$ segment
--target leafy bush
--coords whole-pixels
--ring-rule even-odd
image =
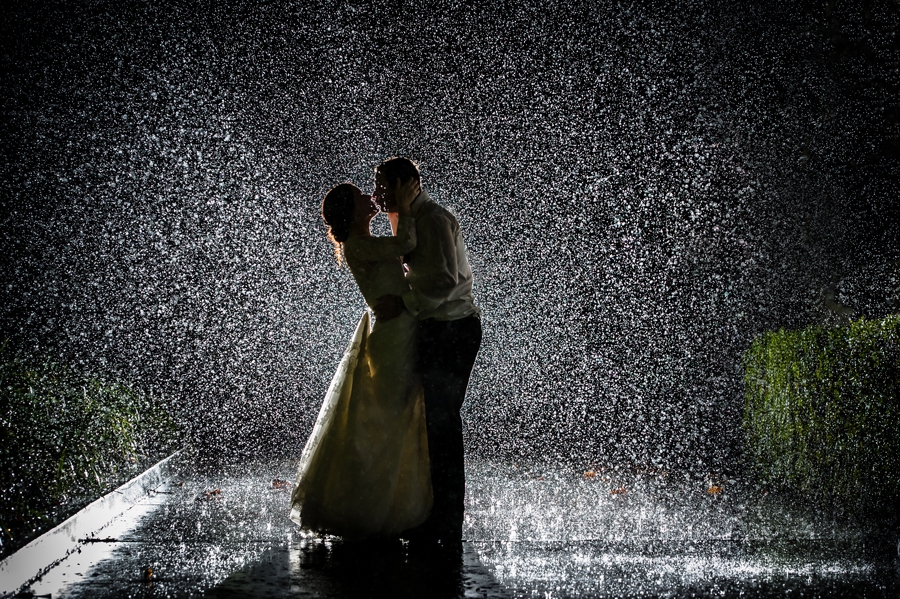
[[[900,335],[900,315],[878,320],[860,319],[840,328],[812,327],[797,331],[768,332],[756,338],[745,356],[745,381],[746,397],[744,423],[750,458],[766,483],[791,487],[816,497],[829,497],[847,512],[857,514],[868,509],[889,507],[900,498]]]
[[[39,360],[11,353],[0,346],[0,527],[1,553],[6,554],[21,546],[83,506],[127,480],[173,449],[176,436],[175,421],[156,398],[122,382],[108,382],[99,377],[79,372],[51,360]]]

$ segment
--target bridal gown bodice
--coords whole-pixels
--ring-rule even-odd
[[[307,530],[350,537],[394,536],[423,522],[431,511],[432,497],[422,387],[415,370],[416,319],[404,310],[398,317],[369,326],[369,313],[364,314],[333,378],[313,430],[301,456],[290,517]],[[400,295],[408,290],[400,257],[415,246],[415,224],[412,218],[400,219],[396,237],[352,237],[344,243],[343,252],[347,263],[367,303],[372,306],[385,294]]]

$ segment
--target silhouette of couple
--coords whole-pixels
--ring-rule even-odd
[[[422,186],[418,165],[404,157],[389,158],[375,168],[374,193],[371,197],[349,182],[335,186],[325,195],[321,211],[338,260],[350,270],[375,320],[365,311],[334,376],[300,460],[290,517],[306,530],[350,538],[405,538],[414,544],[459,547],[464,509],[464,454],[460,411],[482,336],[479,308],[473,303],[472,274],[456,216],[432,200]],[[372,237],[369,224],[379,211],[387,212],[394,236]]]

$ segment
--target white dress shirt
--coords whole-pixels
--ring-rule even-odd
[[[442,321],[456,320],[472,315],[480,316],[481,312],[474,302],[472,273],[466,255],[466,249],[457,219],[452,213],[433,201],[423,188],[411,205],[411,212],[415,220],[416,247],[405,257],[409,268],[407,279],[411,289],[402,296],[406,309],[420,320],[431,318]]]

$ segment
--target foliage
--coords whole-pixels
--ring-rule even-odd
[[[791,487],[815,497],[830,497],[847,512],[858,514],[867,509],[887,507],[900,498],[900,471],[897,467],[897,457],[900,453],[900,315],[877,320],[860,319],[840,328],[812,327],[797,331],[768,332],[756,338],[745,355],[745,381],[746,397],[744,423],[750,457],[765,482],[777,486]]]
[[[4,345],[0,350],[0,499],[1,553],[9,553],[97,497],[117,486],[172,449],[176,435],[175,422],[158,399],[125,383],[107,381],[100,377],[80,372],[57,362],[11,353]]]

